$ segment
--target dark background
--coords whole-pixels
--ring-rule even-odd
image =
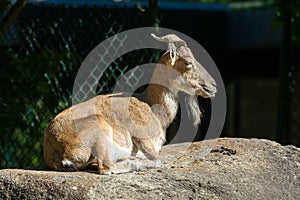
[[[110,36],[129,29],[148,26],[157,26],[176,30],[193,38],[206,49],[218,67],[226,86],[227,102],[227,118],[221,137],[251,137],[271,139],[283,144],[292,144],[300,147],[300,89],[300,52],[299,48],[300,2],[291,0],[249,1],[222,0],[192,1],[123,1],[118,3],[108,0],[96,1],[48,1],[2,1],[0,3],[0,113],[0,168],[19,167],[42,164],[43,131],[53,117],[62,110],[70,106],[74,79],[82,61],[93,48]],[[118,58],[108,69],[99,82],[96,92],[103,94],[111,92],[118,77],[137,65],[157,61],[161,53],[156,50],[141,50]],[[195,140],[201,140],[205,135],[210,118],[210,101],[198,98],[205,113],[204,118]],[[137,71],[127,84],[134,86],[142,75]],[[169,142],[176,132],[177,122],[176,121],[168,131]],[[110,49],[115,49],[123,45],[120,41],[111,45]]]

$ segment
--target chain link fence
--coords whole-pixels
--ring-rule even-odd
[[[84,59],[93,48],[106,39],[120,32],[134,28],[149,26],[158,26],[160,22],[157,16],[158,11],[154,0],[150,0],[142,5],[137,6],[131,1],[118,4],[110,0],[97,1],[97,5],[82,4],[78,5],[73,5],[71,0],[69,4],[56,4],[60,1],[55,4],[29,3],[25,0],[19,0],[15,5],[4,17],[0,17],[0,104],[1,108],[0,117],[0,168],[21,168],[33,165],[41,165],[43,161],[43,133],[48,124],[55,115],[72,104],[72,93],[74,81],[78,70]],[[283,123],[289,128],[278,137],[278,142],[300,144],[300,137],[299,133],[300,127],[300,105],[300,86],[299,53],[295,53],[292,59],[293,64],[288,73],[288,85],[284,88],[289,94],[287,105],[283,110],[289,114],[279,116],[278,124]],[[156,50],[147,49],[126,53],[110,64],[98,82],[96,90],[96,94],[104,94],[112,92],[118,78],[136,66],[146,63],[157,62],[161,53]],[[127,86],[134,88],[144,76],[145,72],[137,70],[130,76],[126,77]],[[122,46],[122,39],[111,43],[106,52],[113,52]],[[88,89],[82,87],[83,96]],[[101,4],[101,2],[113,2],[109,4]]]
[[[133,28],[158,25],[158,20],[153,8],[150,3],[145,9],[124,3],[120,6],[94,5],[61,5],[53,4],[49,5],[36,3],[30,4],[25,2],[16,9],[12,9],[2,21],[0,36],[0,73],[1,79],[0,89],[1,93],[0,100],[1,107],[0,120],[1,137],[0,144],[0,168],[21,168],[33,165],[41,165],[43,161],[43,132],[52,118],[62,110],[71,105],[73,83],[77,72],[83,60],[94,47],[109,37],[126,30]],[[97,87],[97,93],[102,94],[111,92],[118,77],[134,67],[144,63],[156,62],[161,54],[156,50],[146,49],[139,51],[135,51],[118,58],[109,66],[99,81]],[[127,83],[134,88],[144,73],[136,70],[133,76],[128,77]],[[122,41],[116,41],[109,46],[107,52],[117,49],[122,46]]]

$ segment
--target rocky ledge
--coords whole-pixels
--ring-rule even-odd
[[[56,172],[44,170],[40,168],[31,168],[31,170],[11,169],[0,170],[0,199],[145,199],[238,199],[299,199],[300,195],[300,149],[293,146],[284,146],[272,141],[260,139],[219,138],[215,143],[211,140],[192,143],[187,143],[163,146],[161,157],[165,164],[163,168],[132,173],[113,175],[100,175],[89,172]],[[204,158],[205,150],[209,150]],[[208,148],[211,144],[213,149]]]

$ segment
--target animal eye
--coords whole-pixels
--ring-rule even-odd
[[[186,61],[185,64],[187,68],[191,68],[192,66],[192,62],[190,62]]]

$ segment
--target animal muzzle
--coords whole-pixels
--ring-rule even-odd
[[[202,96],[204,98],[214,98],[217,91],[216,87],[214,86],[209,86],[211,87],[205,86],[201,86],[198,92],[200,96]]]

